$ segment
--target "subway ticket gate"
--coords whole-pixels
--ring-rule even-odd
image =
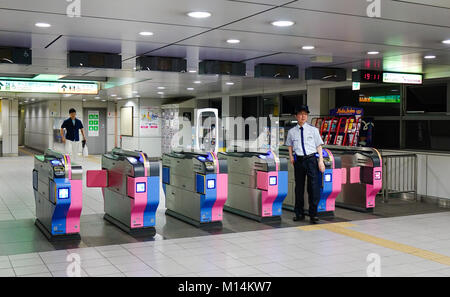
[[[331,151],[336,158],[340,156],[342,167],[342,190],[336,199],[336,205],[343,208],[366,212],[372,212],[375,207],[375,198],[382,188],[382,156],[375,148],[359,147],[324,146]]]
[[[166,214],[174,217],[198,227],[216,225],[222,225],[223,215],[223,208],[228,196],[228,170],[226,160],[218,160],[217,155],[213,152],[204,154],[188,152],[174,152],[169,154],[164,154],[162,163],[163,167],[163,188],[166,198]]]
[[[284,158],[278,158],[273,152],[269,151],[268,153],[236,152],[219,153],[219,160],[226,160],[228,164],[229,179],[228,192],[228,199],[225,205],[224,210],[262,222],[267,221],[280,221],[282,213],[282,205],[288,191],[288,161]]]
[[[159,204],[160,194],[160,177],[159,160],[148,158],[144,152],[128,151],[116,148],[110,153],[104,154],[102,158],[102,170],[97,170],[87,171],[87,187],[93,187],[102,188],[105,214],[104,219],[120,228],[131,235],[146,236],[153,236],[157,233],[154,227],[156,222],[156,212]]]
[[[340,156],[335,156],[329,149],[323,149],[323,156],[325,167],[326,168],[324,174],[320,174],[319,169],[317,169],[321,177],[320,198],[317,215],[320,217],[334,217],[336,199],[342,189],[342,178],[341,161]],[[295,174],[294,167],[289,161],[289,179],[288,194],[283,204],[283,208],[294,212],[295,204]],[[309,209],[308,195],[307,190],[307,183],[305,180],[305,212]],[[280,155],[289,159],[289,153],[286,146],[280,149]],[[316,158],[318,158],[319,154],[316,154]]]
[[[70,156],[48,149],[44,155],[35,155],[33,175],[33,185],[36,209],[36,219],[35,224],[50,241],[63,239],[80,240],[80,218],[82,210],[82,167],[71,163]]]

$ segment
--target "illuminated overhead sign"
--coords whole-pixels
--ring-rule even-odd
[[[379,96],[362,96],[364,95],[360,96],[359,101],[361,103],[400,103],[401,99],[400,95]]]
[[[386,72],[375,70],[360,70],[352,73],[353,78],[353,82],[368,83],[375,83],[379,84],[383,83],[404,84],[423,84],[423,75],[421,74],[408,73]]]
[[[97,83],[66,82],[54,82],[32,81],[20,81],[4,80],[0,80],[0,92],[30,93],[43,93],[64,94],[97,95],[99,91],[99,87]]]
[[[421,74],[416,74],[398,73],[394,73],[384,72],[383,75],[383,82],[386,83],[407,84],[422,84],[423,82],[423,75]]]

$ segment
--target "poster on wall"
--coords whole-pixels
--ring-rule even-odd
[[[161,122],[161,108],[155,107],[147,106],[149,107],[141,107],[140,112],[140,136],[160,136]]]
[[[98,137],[99,135],[99,126],[100,128],[99,121],[99,111],[88,111],[88,137]]]

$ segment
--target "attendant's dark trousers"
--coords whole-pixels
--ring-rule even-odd
[[[309,206],[309,215],[311,218],[317,216],[318,205],[320,201],[320,172],[318,168],[318,163],[317,158],[313,157],[305,160],[301,160],[301,158],[297,158],[297,161],[295,161],[295,180],[296,184],[295,189],[295,209],[294,209],[296,216],[301,216],[305,215],[304,208],[305,180],[307,176],[307,187]]]

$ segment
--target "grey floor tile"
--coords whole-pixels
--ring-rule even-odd
[[[11,268],[8,268],[4,269],[0,269],[0,277],[14,277],[15,275],[15,273],[13,269]]]
[[[19,267],[31,266],[44,265],[44,262],[39,258],[31,258],[29,259],[23,259],[15,260],[11,260],[11,263],[14,268]]]
[[[262,271],[259,270],[253,267],[248,267],[239,267],[227,269],[225,270],[234,276],[237,277],[252,277],[256,275],[262,274]]]
[[[111,264],[109,265],[107,265],[98,267],[94,267],[84,268],[84,269],[89,276],[104,276],[121,273],[116,267]]]
[[[125,272],[123,273],[128,277],[161,277],[162,275],[150,268],[147,269],[139,271],[135,271]]]
[[[278,263],[270,263],[266,264],[262,264],[256,265],[254,267],[259,270],[263,272],[268,274],[272,272],[274,272],[283,271],[287,269],[286,266],[284,266]]]
[[[50,272],[45,265],[36,265],[38,266],[19,267],[14,268],[14,270],[17,276],[28,275],[32,274],[45,273]]]
[[[1,261],[0,262],[0,269],[12,268],[10,267],[12,267],[10,262],[9,260],[3,261],[5,260]]]
[[[22,277],[34,277],[32,278],[39,277],[53,277],[53,275],[52,274],[48,272],[46,272],[42,273],[31,274],[23,275],[19,276]]]
[[[149,266],[142,262],[136,262],[134,263],[127,263],[117,264],[115,265],[120,271],[124,273],[124,272],[141,271],[150,268]]]
[[[69,277],[66,270],[61,270],[57,271],[52,271],[51,274],[55,277]],[[88,277],[89,275],[83,270],[81,270],[80,273],[80,277]]]

